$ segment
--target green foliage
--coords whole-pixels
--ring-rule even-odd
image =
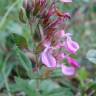
[[[29,82],[27,81],[29,80],[24,80],[20,78],[17,77],[15,78],[16,84],[12,85],[10,89],[11,89],[12,92],[21,92],[19,91],[23,92],[28,96],[36,96],[36,91],[34,90],[32,84],[31,86]]]
[[[18,48],[16,48],[15,51],[19,61],[20,61],[20,65],[25,69],[28,75],[31,74],[32,74],[32,64],[28,57]]]
[[[62,75],[60,70],[59,69],[52,72],[53,73],[48,76],[48,78],[42,78],[42,74],[46,77],[47,74],[45,74],[46,68],[40,65],[40,69],[36,72],[35,66],[35,62],[31,62],[33,61],[27,56],[25,51],[23,50],[25,49],[30,50],[29,52],[33,51],[35,45],[33,44],[32,37],[36,29],[37,24],[33,24],[31,31],[27,24],[28,22],[27,18],[28,16],[28,19],[30,15],[32,15],[27,12],[26,14],[24,10],[21,10],[24,8],[21,8],[23,0],[0,0],[0,96],[2,96],[1,92],[2,93],[6,93],[9,95],[3,95],[5,96],[9,96],[17,93],[22,92],[28,96],[76,96],[74,95],[78,96],[77,94],[81,93],[81,96],[89,96],[92,92],[92,96],[96,96],[96,31],[96,4],[95,0],[73,0],[74,2],[75,3],[67,4],[61,4],[60,6],[58,2],[57,6],[61,9],[61,11],[70,11],[72,16],[71,23],[67,22],[69,26],[67,30],[72,32],[75,40],[79,42],[80,48],[80,50],[77,56],[77,58],[79,61],[81,65],[81,67],[78,71],[75,78],[75,79],[79,81],[77,83],[74,79],[72,82],[72,78],[66,77]],[[36,39],[37,35],[39,34],[35,34],[36,36],[34,36],[34,40],[40,40],[38,36]],[[19,72],[22,72],[22,70],[26,78],[22,77]],[[18,73],[16,69],[17,67],[19,71]],[[21,68],[18,68],[19,64]],[[14,73],[16,72],[19,74]],[[68,80],[64,79],[67,78]],[[25,15],[27,14],[27,17],[26,16]]]
[[[6,47],[11,48],[16,45],[17,46],[20,48],[28,48],[27,42],[25,38],[23,36],[13,33],[9,35],[8,36],[6,39]]]
[[[55,92],[53,92],[48,95],[45,96],[74,96],[72,92],[71,93],[70,89],[66,88],[63,88],[59,89],[53,91]]]

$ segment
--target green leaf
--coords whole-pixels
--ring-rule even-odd
[[[28,48],[27,42],[25,38],[22,36],[18,34],[14,33],[13,33],[9,35],[8,35],[6,39],[6,44],[7,48],[11,48],[15,45],[19,47],[20,48]]]
[[[30,60],[23,51],[22,52],[19,48],[15,48],[17,49],[15,50],[19,60],[20,60],[20,62],[21,66],[25,69],[28,74],[31,74],[32,72],[32,64]]]
[[[13,70],[14,65],[13,64],[9,64],[8,61],[8,60],[11,55],[11,53],[8,53],[4,59],[3,55],[0,62],[0,90],[4,85],[4,80],[5,82],[4,78],[4,74],[6,74],[6,78],[10,75],[12,68]]]
[[[92,50],[89,50],[86,56],[88,60],[95,64],[96,64],[96,50],[94,49],[90,49]]]
[[[88,74],[87,70],[83,67],[82,68],[81,67],[79,71],[78,69],[78,78],[80,81],[81,87],[86,87],[86,83],[85,85],[84,80],[86,80],[88,78]]]
[[[79,78],[83,80],[87,79],[88,75],[88,74],[87,70],[83,67],[78,70]]]
[[[20,78],[17,77],[15,78],[16,84],[10,86],[11,92],[14,92],[12,93],[17,92],[23,92],[28,96],[36,96],[36,92],[32,87],[34,86],[30,85],[29,80],[24,80]]]
[[[13,70],[14,64],[9,64],[11,65],[7,65],[7,67],[5,69],[5,73],[7,77],[10,75],[12,68]],[[4,77],[2,73],[0,75],[0,90],[4,85]]]
[[[53,80],[45,80],[43,81],[42,81],[40,85],[40,89],[45,93],[49,93],[53,91],[58,88],[60,88],[60,87],[57,83],[52,81]]]
[[[59,88],[55,90],[51,93],[45,96],[74,96],[70,89],[66,88]]]
[[[0,74],[0,89],[3,87],[4,83],[4,79],[2,74]]]
[[[91,88],[95,90],[96,90],[96,82],[94,81],[95,82],[91,82],[90,86],[89,84],[90,88]]]
[[[93,12],[96,13],[96,5],[94,3],[93,8]]]
[[[1,57],[0,64],[0,73],[3,67],[3,59]]]
[[[70,88],[60,87],[58,83],[53,81],[49,79],[48,80],[44,80],[40,81],[39,86],[38,84],[39,88],[40,92],[41,92],[41,96],[73,96],[72,92]],[[30,87],[31,85],[34,90],[36,89],[36,84],[37,84],[36,80],[31,80],[30,83]],[[30,94],[30,96],[31,96],[31,95]],[[33,96],[33,95],[32,94],[32,96]]]
[[[62,69],[55,69],[52,74],[53,77],[57,77],[56,76],[58,77],[61,76],[62,77],[63,76],[61,70]]]

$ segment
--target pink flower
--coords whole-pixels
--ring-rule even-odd
[[[59,0],[62,2],[66,2],[67,3],[68,2],[72,2],[72,0]]]
[[[41,60],[43,64],[50,68],[61,68],[63,74],[68,76],[72,76],[75,75],[76,69],[80,67],[79,63],[74,59],[70,57],[62,51],[59,50],[62,48],[66,49],[69,53],[71,53],[75,54],[79,48],[79,47],[78,43],[72,40],[71,37],[72,34],[68,33],[64,33],[66,32],[63,30],[60,31],[55,33],[55,38],[56,42],[57,42],[55,46],[53,47],[50,40],[45,40],[45,42],[43,42],[43,45],[45,48],[41,54]],[[67,60],[70,66],[65,66],[67,65],[62,64],[62,62],[64,59],[68,59]]]
[[[75,68],[72,64],[72,66],[66,66],[63,64],[59,64],[61,60],[62,60],[66,57],[65,56],[63,53],[59,54],[58,54],[57,58],[54,57],[52,53],[53,53],[53,49],[50,47],[46,47],[42,53],[41,54],[41,59],[43,64],[50,68],[61,68],[63,74],[69,76],[71,76],[75,74]],[[58,65],[57,63],[58,61]],[[70,63],[71,63],[71,62],[70,61]]]
[[[61,66],[62,72],[64,75],[71,76],[75,75],[76,71],[76,69],[80,67],[79,63],[74,59],[70,57],[66,56],[67,60],[70,65],[71,66],[67,66],[63,64]]]
[[[60,31],[55,34],[55,38],[58,38],[56,39],[57,43],[56,47],[61,48],[59,47],[64,47],[67,51],[73,54],[74,54],[78,51],[79,47],[79,44],[71,39],[72,34],[70,33],[65,33],[64,30],[62,30]]]
[[[75,75],[76,69],[80,67],[79,63],[74,59],[70,57],[69,56],[70,53],[75,54],[79,48],[79,47],[78,43],[72,40],[71,37],[72,34],[68,33],[65,32],[66,27],[65,20],[70,19],[71,17],[69,13],[65,12],[61,12],[57,7],[57,0],[49,0],[51,1],[45,0],[24,0],[23,5],[25,9],[26,15],[28,18],[28,22],[29,20],[30,25],[36,25],[38,20],[40,21],[39,24],[41,26],[37,26],[36,28],[38,27],[40,28],[36,31],[37,33],[39,32],[41,37],[39,42],[38,40],[38,42],[34,40],[37,46],[36,47],[37,50],[36,51],[40,57],[38,61],[38,62],[41,63],[42,61],[42,64],[49,68],[55,69],[56,68],[60,68],[63,74],[68,76],[72,76]],[[63,3],[67,3],[72,2],[72,0],[59,0]],[[64,60],[66,59],[69,64],[69,66],[65,65]],[[35,32],[34,30],[33,34],[34,33],[33,37],[34,39]],[[34,55],[36,54],[34,53],[33,53]],[[41,59],[41,62],[39,62],[40,61]],[[38,65],[37,67],[39,67]]]
[[[62,73],[65,75],[70,76],[76,75],[75,74],[75,68],[71,66],[69,66],[69,67],[64,65],[63,63],[61,66]]]
[[[56,60],[59,62],[65,59],[66,57],[67,56],[63,53],[58,53],[56,57]]]
[[[67,50],[68,51],[72,53],[73,54],[74,54],[78,51],[79,47],[78,43],[72,40],[71,37],[67,36],[67,38],[64,45]]]
[[[63,30],[60,31],[55,33],[55,36],[54,36],[56,44],[55,48],[59,48],[64,45],[61,44],[65,41],[61,39],[63,39],[65,35],[65,31]]]
[[[62,38],[66,35],[65,34],[64,30],[60,30],[62,31],[56,32],[56,34],[55,34],[58,39]]]
[[[41,54],[41,60],[43,64],[50,68],[61,68],[61,70],[64,75],[71,76],[75,75],[76,69],[80,67],[79,63],[74,59],[70,57],[69,57],[63,53],[59,53],[55,54],[55,52],[53,55],[54,49],[55,48],[50,47],[46,47],[42,53]],[[71,66],[67,66],[61,63],[64,59],[66,59],[67,57],[67,60],[70,65]]]
[[[54,68],[56,67],[56,60],[54,56],[52,54],[52,48],[50,47],[46,47],[42,53],[41,52],[41,57],[42,63],[46,65],[47,67]]]
[[[73,67],[78,68],[80,67],[79,63],[74,59],[70,57],[67,57],[67,59],[68,63],[72,65]]]

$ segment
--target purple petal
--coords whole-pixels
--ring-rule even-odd
[[[66,2],[64,3],[71,2],[72,2],[72,0],[59,0],[62,2]]]
[[[65,34],[64,30],[59,31],[61,32],[57,32],[59,33],[58,36],[63,37],[65,36]]]
[[[51,42],[47,40],[46,40],[45,39],[43,43],[44,47],[48,48],[49,46],[50,48]]]
[[[65,42],[65,46],[69,52],[73,53],[74,55],[76,53],[79,48],[79,47],[78,43],[72,40],[71,37],[68,37],[66,41]]]
[[[66,55],[63,53],[59,53],[56,58],[58,61],[61,61],[66,58]]]
[[[80,67],[80,64],[74,59],[70,57],[67,57],[67,59],[68,63],[72,65],[73,67],[78,68]]]
[[[50,51],[51,50],[52,52],[52,49],[50,48],[45,48],[41,55],[41,59],[43,64],[47,65],[46,66],[51,68],[52,66],[52,68],[56,67],[56,60],[52,55]]]
[[[62,71],[62,72],[64,75],[71,76],[75,75],[75,68],[73,67],[68,67],[63,64],[61,65]]]
[[[55,37],[59,39],[64,38],[65,34],[65,31],[63,30],[60,31],[55,33]]]

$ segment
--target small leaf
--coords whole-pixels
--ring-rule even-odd
[[[96,64],[96,50],[94,49],[90,49],[92,50],[89,50],[86,56],[88,60],[95,64]]]
[[[15,33],[11,33],[13,34],[8,35],[6,39],[6,44],[7,48],[11,48],[15,45],[19,47],[20,48],[28,48],[27,42],[25,38],[22,36]]]

